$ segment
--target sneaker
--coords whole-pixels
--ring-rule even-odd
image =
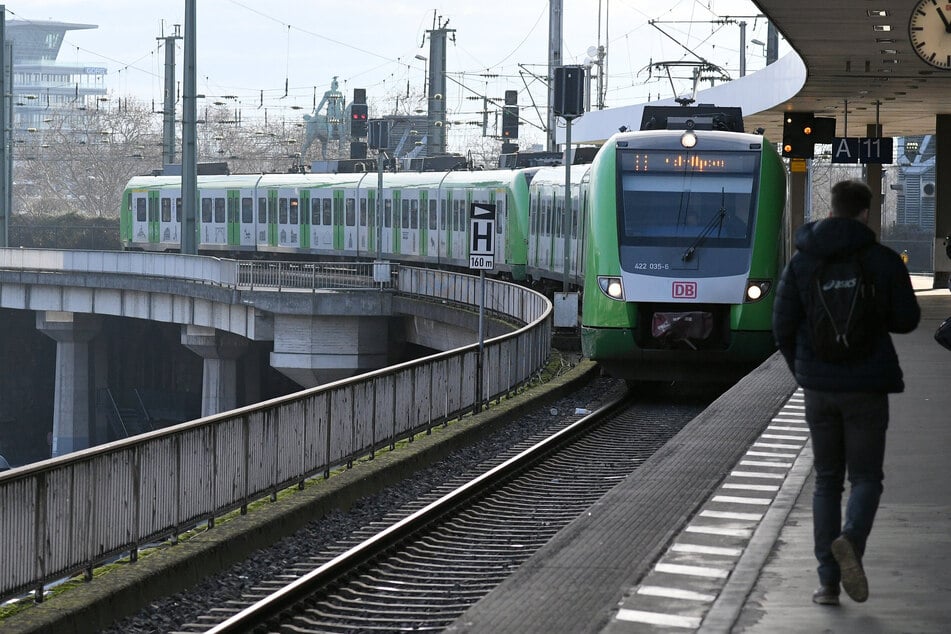
[[[868,597],[868,582],[861,561],[852,543],[844,536],[840,536],[831,543],[832,553],[840,569],[842,587],[851,599],[857,602],[865,602]]]
[[[837,606],[840,604],[839,597],[840,592],[838,585],[820,585],[818,589],[812,594],[812,601],[817,604],[824,605]]]

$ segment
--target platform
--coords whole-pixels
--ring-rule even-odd
[[[922,322],[913,334],[893,336],[905,376],[906,392],[890,397],[890,423],[885,468],[885,489],[865,558],[871,598],[859,605],[843,594],[840,607],[818,606],[810,601],[817,584],[811,529],[812,457],[801,396],[782,361],[776,355],[705,411],[700,425],[684,428],[690,437],[677,441],[683,444],[705,436],[692,461],[675,448],[654,461],[654,477],[640,472],[618,486],[584,518],[576,521],[448,629],[454,632],[600,632],[610,634],[689,631],[764,634],[811,632],[858,634],[951,632],[951,487],[951,354],[933,341],[934,328],[951,313],[951,291],[930,289],[932,279],[913,277],[922,309]],[[668,497],[670,506],[690,502],[699,491],[704,498],[668,533],[650,527],[660,508],[653,496]],[[742,446],[737,460],[718,441],[749,427],[748,407],[764,412],[765,419],[755,438]],[[711,483],[703,471],[720,461],[720,480]]]

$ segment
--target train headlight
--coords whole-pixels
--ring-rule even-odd
[[[606,276],[598,276],[598,283],[601,290],[605,295],[614,300],[623,300],[624,295],[622,279],[620,277]]]
[[[771,280],[754,280],[752,279],[747,281],[746,294],[745,293],[746,302],[755,302],[761,299],[767,295],[771,287]]]
[[[697,141],[697,137],[695,133],[691,130],[686,130],[681,137],[680,142],[683,147],[689,149],[695,147]]]

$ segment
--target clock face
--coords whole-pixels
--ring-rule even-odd
[[[951,70],[951,0],[920,0],[917,4],[911,15],[909,23],[909,37],[913,48],[920,58],[930,65],[942,69]]]

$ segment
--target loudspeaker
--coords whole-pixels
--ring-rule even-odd
[[[563,66],[555,68],[554,99],[553,108],[556,115],[568,118],[580,116],[584,113],[584,102],[585,66]]]

